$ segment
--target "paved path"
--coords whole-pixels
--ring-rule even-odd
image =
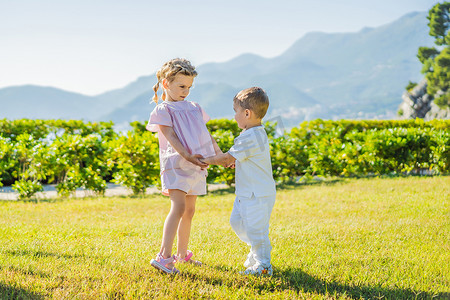
[[[123,196],[132,195],[132,191],[129,189],[120,185],[108,183],[107,188],[105,192],[105,197],[118,196]],[[56,185],[44,185],[44,191],[38,193],[32,198],[41,199],[49,199],[58,197],[56,189]],[[0,187],[0,200],[18,200],[18,193],[8,186],[9,187]],[[90,190],[77,189],[75,193],[75,197],[84,197],[93,196],[96,194]],[[210,191],[219,189],[223,189],[229,187],[225,184],[208,184],[208,190]],[[151,194],[160,193],[160,191],[155,187],[151,187],[146,190],[146,194]]]

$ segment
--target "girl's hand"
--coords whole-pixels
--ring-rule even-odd
[[[196,155],[191,155],[186,159],[190,162],[202,168],[205,168],[209,166],[208,164],[200,160],[204,158],[203,156],[199,154],[194,154]]]
[[[233,163],[227,166],[226,167],[233,169],[235,168],[235,163]]]

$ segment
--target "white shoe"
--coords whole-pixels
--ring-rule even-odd
[[[253,266],[248,268],[243,272],[239,272],[243,275],[257,275],[255,276],[266,275],[271,276],[273,275],[273,271],[272,266],[266,267],[261,266],[263,265],[255,265]]]
[[[247,257],[246,261],[244,263],[244,267],[247,268],[251,267],[255,265],[256,261],[253,256],[253,254],[254,253],[250,252]]]

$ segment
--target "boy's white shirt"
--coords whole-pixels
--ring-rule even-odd
[[[236,196],[251,197],[253,193],[257,197],[276,195],[275,183],[273,179],[270,155],[270,149],[267,135],[263,126],[257,126],[246,130],[239,135],[234,141],[234,145],[230,149],[228,153],[236,159],[235,166],[236,188]]]

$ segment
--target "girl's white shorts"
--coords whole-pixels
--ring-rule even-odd
[[[171,170],[166,170],[161,174],[162,192],[163,195],[169,196],[169,189],[178,189],[185,192],[189,195],[206,195],[206,184],[207,170],[178,169],[169,169]]]

